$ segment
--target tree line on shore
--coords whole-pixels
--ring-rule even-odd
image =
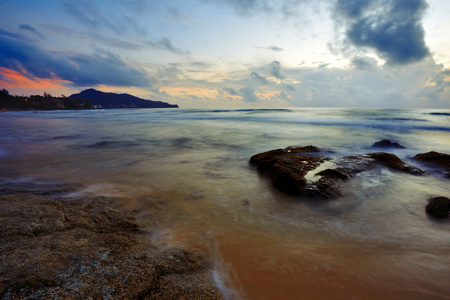
[[[94,108],[89,101],[87,101],[77,98],[70,98],[63,95],[60,97],[54,97],[45,91],[43,96],[39,95],[32,95],[28,97],[24,96],[19,96],[11,95],[8,90],[2,89],[0,92],[0,109],[4,111],[9,110],[69,110],[90,109]]]

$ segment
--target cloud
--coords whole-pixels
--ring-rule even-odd
[[[25,24],[23,24],[19,26],[19,29],[22,30],[30,32],[37,36],[42,38],[43,37],[45,36],[42,34],[37,30],[33,27],[29,25]]]
[[[241,97],[243,102],[258,102],[263,100],[256,95],[256,91],[253,86],[249,85],[248,85],[244,87],[238,90],[238,91],[233,88],[225,87],[223,89],[226,93],[232,96],[236,96]]]
[[[321,69],[325,68],[331,64],[328,63],[321,63],[317,68],[317,69]]]
[[[268,9],[268,5],[266,0],[203,0],[206,2],[219,3],[223,4],[228,5],[233,8],[237,14],[242,15],[249,15],[256,11],[263,9]]]
[[[364,70],[368,71],[375,70],[377,63],[377,62],[375,59],[367,57],[355,57],[351,60],[351,64],[357,69],[360,70]]]
[[[250,77],[254,79],[261,84],[265,85],[269,84],[269,82],[266,77],[262,76],[255,72],[253,72],[249,75],[252,76]]]
[[[441,68],[430,74],[427,79],[427,84],[416,96],[423,97],[433,100],[437,100],[441,94],[446,92],[450,94],[450,69],[445,69]]]
[[[191,55],[190,51],[175,47],[168,38],[162,38],[159,40],[135,40],[128,39],[122,35],[113,36],[103,35],[96,31],[77,31],[73,29],[62,26],[51,25],[47,25],[46,29],[51,31],[52,33],[82,40],[87,39],[98,44],[102,44],[106,47],[112,47],[117,49],[134,50],[138,51],[143,50],[147,50],[150,48],[158,50],[166,51],[182,55]]]
[[[247,86],[239,90],[239,95],[243,97],[243,101],[246,102],[257,102],[262,100],[255,94],[255,90],[254,88],[250,86]]]
[[[282,80],[286,78],[287,77],[282,74],[281,73],[281,63],[278,61],[273,61],[270,65],[271,68],[270,73],[272,75],[278,79]]]
[[[99,52],[92,55],[82,54],[56,54],[45,50],[29,42],[5,36],[0,36],[0,65],[6,68],[14,70],[32,78],[42,78],[49,79],[56,78],[68,81],[77,86],[91,86],[101,84],[119,86],[146,86],[150,84],[150,79],[143,71],[130,67],[122,60],[119,57],[108,51]]]
[[[232,88],[224,87],[223,90],[230,95],[235,96],[239,96],[238,92],[234,89]]]
[[[170,18],[176,21],[180,22],[184,21],[188,21],[190,19],[188,15],[184,12],[177,8],[177,7],[171,5],[167,7],[167,11]]]
[[[334,8],[334,16],[338,23],[342,24],[345,28],[346,41],[357,48],[371,48],[390,65],[405,65],[411,63],[420,61],[427,57],[430,53],[425,43],[424,36],[424,30],[421,23],[423,15],[428,6],[424,0],[338,0]]]
[[[192,53],[190,51],[181,49],[176,47],[172,45],[171,41],[167,38],[165,37],[157,41],[147,41],[146,44],[156,49],[168,51],[176,54],[189,55]]]
[[[148,6],[142,1],[111,1],[108,5],[110,9],[107,14],[98,6],[98,2],[90,0],[82,0],[80,1],[65,2],[63,6],[67,14],[84,26],[89,28],[99,30],[97,29],[105,28],[117,34],[122,34],[133,32],[140,36],[147,35],[147,30],[138,24],[135,17],[137,13],[142,13]]]
[[[279,52],[284,51],[284,49],[276,46],[271,45],[273,46],[261,47],[257,47],[255,48],[263,49],[272,50],[270,51]]]

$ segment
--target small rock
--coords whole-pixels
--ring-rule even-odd
[[[424,163],[433,167],[435,167],[443,172],[444,176],[445,177],[450,179],[450,155],[433,151],[430,152],[417,154],[417,155],[412,158],[423,162],[425,162]]]
[[[446,218],[449,217],[450,211],[450,199],[445,197],[436,197],[430,199],[429,202],[426,206],[426,212],[436,217],[442,218]]]
[[[396,142],[392,142],[389,140],[384,140],[377,142],[372,145],[371,148],[375,148],[392,149],[405,149],[405,147],[401,145]]]

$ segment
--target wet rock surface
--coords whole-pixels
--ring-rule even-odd
[[[72,197],[65,197],[66,193],[72,192],[78,188],[70,185],[0,184],[0,299],[201,299],[223,299],[213,282],[211,274],[211,263],[204,253],[195,249],[173,248],[156,244],[149,239],[148,228],[143,229],[131,206],[126,206],[121,199],[94,196]]]
[[[429,199],[429,203],[426,206],[426,212],[429,214],[439,218],[445,218],[449,217],[450,213],[450,199],[445,197],[436,197]]]
[[[316,198],[335,198],[341,196],[344,182],[361,172],[369,170],[377,166],[383,166],[390,169],[413,175],[421,175],[425,173],[423,170],[406,164],[394,154],[383,152],[371,153],[364,155],[356,155],[333,159],[323,155],[325,153],[320,148],[313,146],[307,146],[303,147],[290,147],[283,149],[278,149],[256,154],[250,158],[250,164],[257,166],[258,170],[263,173],[268,174],[274,186],[281,191],[288,194],[296,196],[306,196]]]
[[[413,157],[416,160],[423,162],[425,165],[433,167],[440,170],[444,175],[445,177],[450,178],[450,155],[433,151],[430,152],[417,154],[417,155]]]
[[[393,142],[389,140],[382,140],[380,141],[375,143],[370,147],[374,149],[380,148],[385,149],[405,149],[405,147],[396,142]]]

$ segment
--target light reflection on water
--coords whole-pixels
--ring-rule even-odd
[[[291,145],[315,145],[330,151],[330,156],[367,153],[374,142],[387,138],[405,145],[408,149],[391,151],[410,163],[413,155],[431,150],[450,153],[450,121],[448,113],[422,110],[360,110],[292,109],[288,110],[242,110],[238,111],[172,110],[127,110],[72,112],[11,112],[0,114],[0,123],[3,133],[0,139],[0,167],[19,173],[23,177],[81,183],[86,185],[84,192],[135,198],[151,207],[153,200],[163,204],[158,222],[159,237],[169,242],[198,247],[210,251],[230,299],[325,299],[396,299],[403,297],[410,299],[447,299],[449,294],[450,266],[450,224],[429,219],[424,212],[425,200],[432,196],[448,196],[450,182],[433,176],[417,177],[379,169],[360,174],[346,184],[343,198],[325,201],[294,199],[275,191],[265,177],[261,177],[248,164],[249,157],[255,153]]]

